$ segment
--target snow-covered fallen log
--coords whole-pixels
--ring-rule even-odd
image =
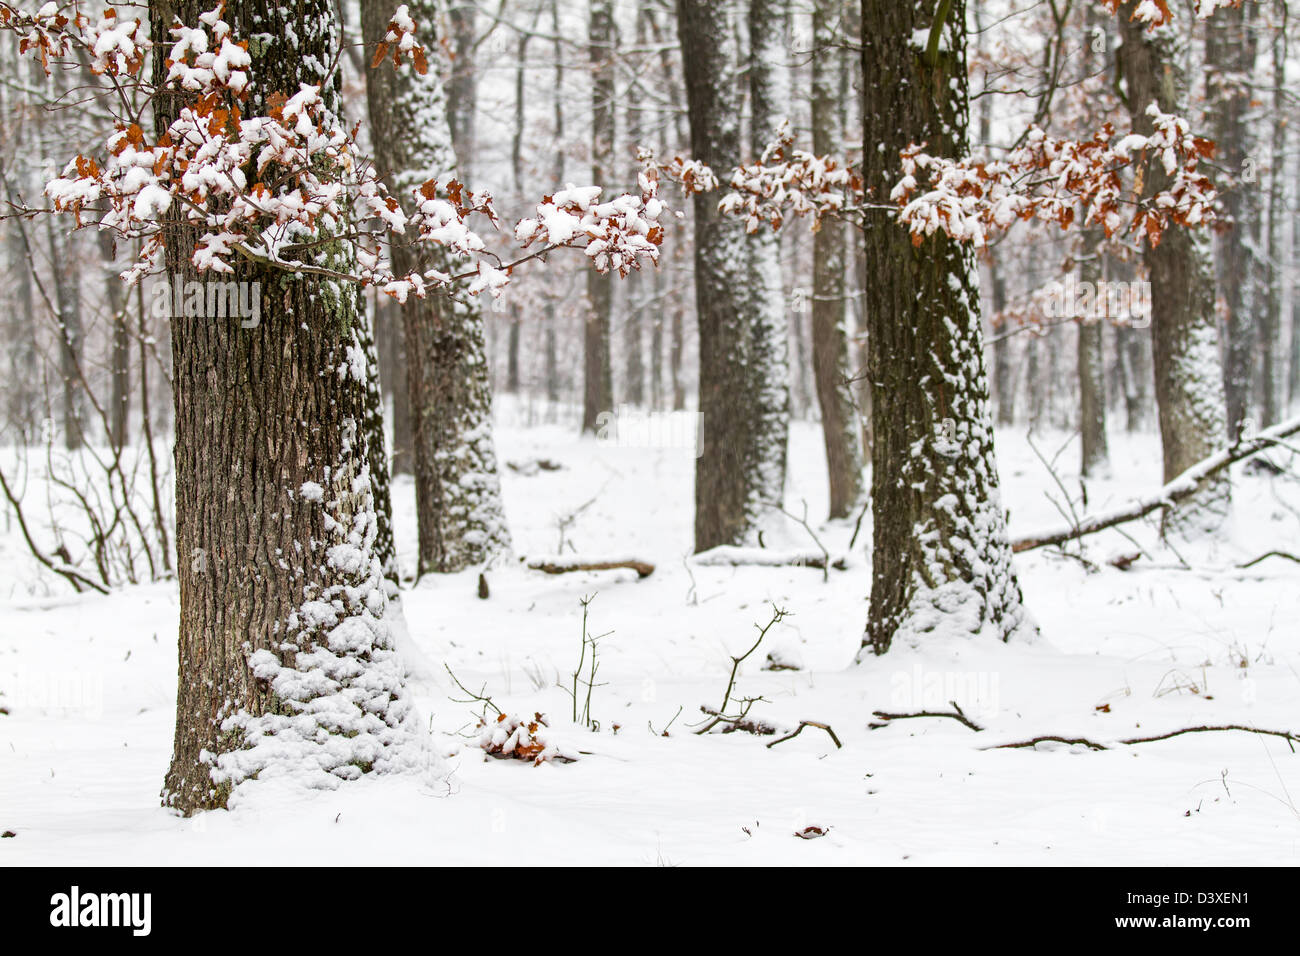
[[[1018,552],[1059,544],[1142,518],[1152,513],[1175,505],[1195,492],[1201,482],[1233,464],[1273,447],[1300,431],[1300,415],[1247,438],[1243,438],[1189,468],[1156,492],[1117,509],[1084,518],[1074,525],[1020,537],[1012,541],[1013,551]]]
[[[577,555],[557,555],[529,558],[525,559],[528,568],[550,574],[560,574],[584,571],[608,570],[625,568],[635,570],[639,578],[646,578],[654,572],[655,565],[647,561],[630,557]]]
[[[695,565],[708,566],[806,567],[822,570],[827,568],[828,556],[823,552],[795,549],[772,549],[721,545],[695,555],[690,559]],[[830,567],[837,570],[844,570],[849,566],[846,557],[829,559]]]

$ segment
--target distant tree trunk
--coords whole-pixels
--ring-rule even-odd
[[[721,544],[741,544],[756,538],[759,522],[771,502],[782,500],[788,418],[788,395],[784,368],[767,314],[756,314],[752,283],[752,253],[743,222],[719,214],[716,196],[694,196],[696,309],[699,333],[699,412],[702,417],[703,440],[695,477],[695,549],[700,552]],[[678,0],[678,29],[682,50],[693,156],[724,175],[740,161],[740,102],[735,77],[737,62],[726,6],[704,0]]]
[[[395,301],[384,295],[376,295],[373,326],[376,331],[376,343],[380,358],[380,375],[384,392],[392,401],[392,423],[393,441],[391,475],[414,475],[414,458],[411,411],[401,310]]]
[[[639,272],[629,276],[623,284],[625,303],[623,333],[624,369],[624,398],[632,406],[643,406],[647,400],[645,384],[647,371],[644,334],[647,288],[650,284],[649,277]],[[643,86],[642,74],[639,70],[633,77],[627,92],[626,113],[627,119],[626,152],[631,160],[629,189],[635,192],[640,165],[636,160],[638,148],[642,146],[643,128],[641,114],[647,100]],[[637,49],[644,49],[648,43],[650,8],[649,0],[638,0],[636,12],[635,41]]]
[[[1143,249],[1152,289],[1152,336],[1155,394],[1162,436],[1164,477],[1167,482],[1220,447],[1225,439],[1225,411],[1221,367],[1218,356],[1213,282],[1206,261],[1203,241],[1189,229],[1169,228],[1157,246]],[[1153,127],[1146,108],[1155,101],[1163,112],[1181,113],[1177,69],[1169,31],[1148,32],[1143,22],[1133,20],[1134,4],[1131,0],[1116,14],[1123,43],[1118,58],[1126,85],[1131,122],[1136,133],[1149,134]],[[1224,476],[1206,480],[1199,492],[1164,517],[1165,530],[1191,533],[1218,527],[1230,504],[1230,488]],[[1147,163],[1143,188],[1147,196],[1165,187],[1168,180],[1161,163]]]
[[[562,32],[558,0],[551,0],[550,6],[554,86],[553,91],[553,108],[555,147],[551,178],[556,187],[564,181],[565,162],[564,141],[564,36]],[[560,378],[558,358],[557,326],[558,318],[554,297],[548,294],[545,309],[545,333],[544,337],[545,383],[547,401],[553,405],[560,400]]]
[[[996,396],[997,422],[1001,425],[1014,425],[1015,419],[1016,379],[1012,360],[1012,339],[1005,334],[1011,331],[998,325],[994,330],[997,337],[993,345],[994,361],[994,391]],[[1001,267],[996,249],[990,249],[988,257],[991,291],[991,303],[995,316],[1002,312],[1007,305],[1005,274]]]
[[[1079,425],[1081,436],[1081,472],[1084,477],[1104,477],[1109,471],[1109,459],[1106,429],[1106,400],[1103,352],[1103,325],[1100,319],[1081,317],[1077,325],[1077,370],[1080,394]],[[1101,247],[1104,237],[1098,228],[1089,228],[1084,235],[1085,254],[1080,273],[1080,282],[1095,284],[1102,280]]]
[[[477,157],[476,127],[478,76],[475,55],[478,3],[461,0],[448,0],[449,44],[453,56],[451,73],[446,94],[448,117],[452,141],[461,175],[472,184],[474,175],[473,164]],[[373,4],[362,3],[363,8]]]
[[[20,223],[7,223],[7,245],[13,278],[13,302],[5,319],[9,371],[5,385],[7,394],[6,421],[20,437],[23,444],[35,439],[38,424],[37,397],[32,385],[36,381],[37,355],[35,344],[36,317],[31,269],[26,252],[26,245]]]
[[[993,361],[993,396],[996,408],[997,425],[1013,425],[1015,420],[1015,379],[1011,355],[1012,341],[1005,333],[1009,330],[994,324]],[[986,259],[991,289],[991,303],[995,323],[1007,304],[1005,275],[1000,264],[997,244],[986,248]],[[992,113],[993,97],[987,95],[980,98],[979,117],[979,130],[980,144],[986,148],[990,145],[992,136]],[[982,62],[985,49],[986,36],[981,8],[978,0],[972,4],[976,35],[976,43]],[[984,67],[983,86],[988,87],[987,67]]]
[[[1125,410],[1125,429],[1129,434],[1138,431],[1142,425],[1143,401],[1143,391],[1141,385],[1143,379],[1137,358],[1141,351],[1141,341],[1139,331],[1128,327],[1117,327],[1116,332],[1115,343],[1122,387]]]
[[[869,376],[873,387],[873,569],[870,608],[863,647],[881,655],[895,642],[949,630],[1008,638],[1025,620],[1001,503],[984,363],[974,250],[938,232],[915,246],[908,232],[888,210],[869,210],[864,218],[868,266]],[[969,116],[966,53],[966,6],[964,0],[939,4],[942,34],[933,55],[917,45],[935,26],[931,5],[864,0],[861,36],[864,77],[889,79],[864,84],[864,181],[871,197],[886,198],[901,174],[899,153],[911,144],[924,142],[932,155],[957,158],[966,154]]]
[[[815,379],[821,415],[829,485],[829,518],[846,518],[862,495],[862,463],[849,380],[844,278],[846,263],[845,226],[841,223],[827,220],[814,236],[812,338]],[[834,31],[844,4],[839,0],[816,0],[813,10],[812,104],[813,150],[818,156],[838,153],[842,147],[839,111],[841,72]]]
[[[1287,387],[1287,400],[1292,403],[1300,400],[1300,216],[1293,214],[1291,218],[1291,251],[1292,255],[1290,329],[1290,352],[1289,375]],[[1300,161],[1295,166],[1295,194],[1300,197]]]
[[[460,292],[409,299],[402,307],[410,409],[412,415],[420,574],[452,572],[487,561],[509,549],[491,426],[491,393],[488,378],[482,314],[478,299]],[[457,171],[441,81],[433,70],[422,76],[409,69],[395,71],[389,62],[368,72],[367,98],[377,166],[409,213],[414,213],[414,193],[428,177],[445,181]],[[438,246],[420,249],[396,242],[391,251],[397,274],[435,269],[448,274],[463,270],[453,255]],[[391,11],[374,4],[363,8],[363,37],[372,49],[384,36]],[[436,26],[437,0],[414,0],[409,10],[427,37]]]
[[[1273,114],[1271,156],[1269,173],[1267,255],[1265,261],[1265,301],[1261,313],[1260,332],[1262,352],[1261,381],[1263,427],[1268,427],[1278,423],[1282,415],[1282,385],[1280,369],[1285,369],[1285,360],[1280,353],[1283,297],[1282,285],[1284,249],[1282,238],[1282,221],[1285,214],[1285,187],[1287,124],[1280,119],[1287,114],[1286,66],[1286,0],[1274,0],[1275,24],[1271,47],[1273,91],[1272,98]]]
[[[1252,233],[1259,228],[1258,158],[1251,155],[1246,121],[1251,99],[1250,85],[1255,63],[1257,46],[1253,29],[1253,4],[1220,10],[1206,21],[1206,66],[1209,73],[1210,113],[1220,161],[1231,183],[1220,192],[1230,228],[1218,237],[1217,261],[1219,294],[1225,305],[1222,333],[1225,342],[1223,376],[1229,434],[1235,434],[1249,413],[1255,378],[1256,304],[1253,300],[1260,268]]]
[[[243,329],[234,318],[173,322],[177,546],[180,562],[179,680],[175,742],[162,800],[185,814],[226,805],[233,785],[250,776],[271,776],[286,764],[320,787],[370,771],[402,767],[414,739],[400,665],[391,648],[371,477],[371,386],[364,373],[336,374],[367,338],[356,289],[239,262],[232,280],[260,283],[264,306],[258,326]],[[338,40],[329,0],[290,0],[275,7],[249,0],[228,0],[224,15],[237,36],[269,38],[252,49],[250,115],[261,115],[269,96],[310,82],[320,84],[328,107],[338,112],[338,82],[323,83]],[[181,224],[176,206],[168,213],[167,273],[189,280],[197,278],[190,261],[195,235]],[[192,24],[210,5],[199,0],[152,0],[151,33],[161,37],[175,19]],[[185,100],[183,95],[156,99],[155,131],[162,133]],[[156,57],[153,80],[161,85],[167,68]]]
[[[517,198],[522,202],[524,198],[524,177],[523,148],[526,120],[526,83],[527,51],[531,33],[521,31],[517,41],[515,70],[514,125],[512,136],[511,159],[514,190]],[[522,315],[518,305],[512,305],[507,336],[507,375],[506,392],[517,395],[521,389],[520,356]],[[534,30],[541,14],[540,5],[534,13]]]
[[[65,450],[74,451],[84,446],[82,362],[84,350],[84,328],[81,310],[80,266],[78,262],[75,235],[70,232],[62,232],[62,222],[57,227],[51,217],[47,222],[47,236],[55,295],[55,305],[58,311],[55,321],[59,337],[59,369],[62,386],[62,410],[61,421]]]
[[[112,234],[102,231],[99,235],[99,246],[104,268],[105,291],[109,309],[111,329],[109,351],[110,396],[108,409],[109,443],[113,447],[120,450],[129,442],[128,419],[130,407],[131,382],[130,369],[130,333],[126,311],[126,291],[117,266]]]
[[[653,410],[660,411],[664,405],[663,367],[664,333],[663,310],[662,305],[664,294],[664,273],[662,265],[652,275],[652,293],[654,300],[654,306],[652,310],[650,358],[650,405]]]
[[[1101,477],[1107,475],[1110,469],[1106,427],[1107,412],[1103,325],[1101,317],[1081,316],[1077,326],[1077,371],[1080,397],[1078,422],[1081,438],[1081,474],[1085,477]],[[1083,231],[1081,238],[1082,260],[1079,280],[1098,290],[1098,283],[1104,279],[1104,228],[1092,225]],[[1089,39],[1083,44],[1082,68],[1085,75],[1095,72],[1099,66],[1093,44]],[[1100,5],[1094,4],[1086,9],[1085,26],[1090,34],[1098,27],[1103,15]],[[1090,126],[1100,119],[1094,110],[1088,109]]]
[[[589,54],[593,72],[592,95],[592,182],[607,186],[613,169],[613,152],[615,131],[614,48],[615,37],[612,0],[589,0]],[[584,325],[584,399],[583,432],[596,432],[601,412],[612,411],[614,405],[611,364],[611,323],[613,303],[613,275],[603,275],[591,268],[586,274],[587,308]]]

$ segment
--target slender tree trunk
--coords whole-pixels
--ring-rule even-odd
[[[1162,436],[1164,477],[1167,482],[1214,451],[1224,442],[1226,418],[1221,367],[1218,356],[1213,281],[1207,265],[1203,239],[1188,229],[1170,228],[1156,247],[1145,246],[1144,260],[1152,287],[1152,338],[1155,394]],[[1131,19],[1134,3],[1129,1],[1116,14],[1122,38],[1120,67],[1126,86],[1131,119],[1135,132],[1149,134],[1153,126],[1146,107],[1154,101],[1166,113],[1180,113],[1181,98],[1171,31],[1148,32],[1144,24]],[[1199,493],[1165,516],[1165,529],[1191,532],[1216,528],[1230,507],[1230,491],[1226,477],[1207,479]],[[1143,184],[1147,196],[1165,187],[1168,180],[1161,163],[1148,163]]]
[[[77,261],[77,244],[73,233],[61,231],[63,223],[56,225],[50,218],[47,222],[47,235],[58,314],[55,318],[59,339],[59,370],[62,387],[62,411],[61,420],[65,449],[72,452],[85,444],[81,372],[84,349],[84,329],[81,311],[80,265]]]
[[[589,7],[589,54],[593,72],[592,97],[592,181],[597,184],[608,184],[612,172],[615,128],[614,49],[615,38],[612,0],[591,0]],[[600,415],[613,409],[610,333],[614,294],[613,275],[602,275],[592,268],[586,274],[587,308],[584,325],[584,399],[583,432],[596,432]]]
[[[491,426],[491,393],[488,378],[482,314],[478,299],[461,293],[410,299],[402,306],[409,397],[413,426],[420,574],[456,571],[491,559],[509,549]],[[434,70],[422,76],[411,70],[395,71],[389,62],[368,72],[367,97],[377,165],[410,215],[414,210],[414,193],[429,177],[445,182],[457,172],[442,84]],[[391,250],[396,273],[434,269],[448,273],[464,271],[451,254],[440,248],[417,249],[398,242]],[[369,4],[363,11],[363,35],[371,48],[382,39],[391,12]],[[407,6],[427,38],[436,26],[436,0],[417,0]]]
[[[826,221],[814,236],[812,336],[815,379],[821,415],[829,484],[829,518],[846,518],[862,495],[862,465],[858,428],[853,415],[853,400],[849,384],[844,277],[846,264],[845,227],[840,222]],[[836,153],[842,148],[840,122],[841,72],[834,31],[844,4],[839,0],[817,0],[813,9],[812,104],[813,150],[818,156]]]
[[[411,712],[386,621],[377,509],[371,485],[371,385],[362,374],[337,375],[349,351],[366,348],[357,290],[240,262],[232,279],[260,283],[263,306],[259,325],[243,329],[235,318],[173,322],[177,543],[181,563],[179,685],[174,749],[163,792],[164,803],[187,813],[226,805],[233,786],[253,776],[300,775],[311,785],[329,786],[371,770],[399,769],[417,758]],[[265,38],[252,48],[250,115],[259,115],[271,95],[322,81],[338,41],[329,0],[290,0],[272,8],[252,0],[229,0],[224,15],[238,36]],[[180,224],[175,206],[169,213],[168,273],[189,280],[197,278],[189,261],[195,236]],[[194,0],[152,0],[152,35],[162,36],[175,18],[193,24],[208,5]],[[156,130],[161,134],[186,99],[176,94],[157,99]],[[323,87],[327,105],[338,111],[337,79]],[[153,78],[161,85],[166,66],[157,58]]]
[[[1013,341],[1005,335],[1009,330],[1000,326],[994,330],[998,337],[993,346],[994,360],[994,390],[996,398],[997,424],[1009,426],[1015,424],[1016,377],[1012,359]],[[991,249],[988,257],[991,291],[991,305],[996,316],[1006,308],[1007,302],[1005,274],[999,263],[998,250]]]
[[[1077,328],[1077,370],[1080,400],[1078,425],[1081,437],[1081,474],[1085,477],[1099,477],[1107,475],[1110,469],[1106,427],[1107,412],[1103,325],[1101,316],[1106,310],[1097,308],[1098,316],[1080,316]],[[1104,279],[1104,230],[1097,225],[1084,230],[1081,238],[1082,258],[1079,280],[1098,288],[1097,283]],[[1099,69],[1093,42],[1086,40],[1082,52],[1084,74],[1090,74]],[[1099,26],[1103,13],[1099,6],[1094,5],[1086,9],[1085,27],[1090,35]],[[1098,118],[1090,108],[1087,115],[1092,126]]]
[[[1005,640],[1025,622],[1001,501],[984,363],[974,251],[939,232],[917,245],[889,211],[870,210],[864,219],[868,268],[869,374],[873,389],[873,568],[870,610],[863,647],[880,655],[899,639],[910,641],[936,632],[987,633]],[[926,142],[930,154],[957,158],[966,154],[968,123],[965,1],[941,2],[942,34],[932,56],[917,44],[936,27],[931,6],[886,0],[864,0],[861,38],[866,101],[864,108],[864,181],[871,197],[886,198],[900,176],[899,153],[910,144]]]
[[[119,450],[129,442],[128,422],[131,389],[129,320],[126,314],[126,290],[119,275],[112,234],[103,231],[99,236],[99,246],[104,268],[105,291],[110,317],[109,369],[110,381],[110,395],[108,411],[109,433],[108,437],[110,445]]]
[[[755,314],[751,247],[742,222],[718,213],[716,197],[699,194],[694,197],[696,310],[699,332],[699,412],[702,417],[703,440],[695,475],[695,547],[698,552],[723,544],[742,544],[756,538],[759,522],[771,503],[782,500],[789,398],[783,365],[768,314]],[[678,0],[678,21],[694,157],[724,175],[740,162],[741,112],[736,78],[737,59],[726,6],[702,0]]]
[[[563,146],[565,125],[564,106],[564,37],[562,32],[558,0],[551,0],[550,5],[554,78],[553,107],[555,147],[551,179],[554,184],[564,183],[565,155]],[[557,311],[554,298],[548,295],[545,312],[546,327],[544,340],[546,397],[553,407],[559,401],[561,392],[558,353]]]
[[[1258,158],[1251,155],[1246,122],[1251,98],[1250,86],[1256,55],[1256,43],[1253,32],[1253,4],[1220,10],[1206,21],[1206,64],[1210,94],[1210,114],[1218,149],[1217,155],[1229,178],[1229,185],[1220,193],[1230,228],[1218,237],[1216,261],[1219,295],[1225,305],[1222,329],[1224,343],[1223,377],[1229,435],[1235,434],[1248,414],[1255,381],[1256,324],[1254,295],[1259,265],[1251,232],[1258,229],[1259,211]]]
[[[381,362],[381,381],[386,395],[391,399],[393,443],[391,475],[414,475],[414,442],[401,310],[397,303],[386,296],[376,296],[374,323]]]
[[[1103,354],[1103,324],[1100,318],[1080,317],[1077,326],[1077,370],[1080,394],[1079,423],[1081,438],[1081,474],[1086,477],[1100,477],[1109,473],[1109,459],[1106,429],[1106,397]],[[1084,233],[1085,256],[1080,272],[1080,281],[1095,284],[1102,280],[1101,247],[1104,237],[1099,229],[1091,228]]]
[[[1285,214],[1285,187],[1287,124],[1280,119],[1287,114],[1285,0],[1274,0],[1274,31],[1271,43],[1273,124],[1267,205],[1267,252],[1264,283],[1265,301],[1260,315],[1262,419],[1264,428],[1277,424],[1282,416],[1282,386],[1280,369],[1285,369],[1285,360],[1281,354],[1282,285],[1284,245],[1282,239],[1282,221]]]
[[[478,77],[475,55],[478,3],[464,0],[448,0],[449,44],[453,54],[451,73],[446,94],[449,125],[458,168],[466,181],[472,184],[474,176],[473,164],[477,158],[476,128]],[[362,2],[363,14],[373,1]]]

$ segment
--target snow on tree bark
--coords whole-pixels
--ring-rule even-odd
[[[757,409],[764,470],[762,480],[770,502],[782,502],[785,481],[790,409],[786,298],[782,278],[780,232],[761,228],[749,238],[752,341],[754,370],[762,389]],[[785,42],[788,0],[751,0],[749,13],[751,137],[751,155],[757,161],[791,115],[791,86]]]
[[[173,321],[177,547],[181,559],[178,693],[174,747],[162,802],[186,814],[226,805],[235,786],[246,779],[288,776],[314,787],[330,787],[366,772],[411,768],[427,762],[385,616],[387,600],[378,545],[378,516],[371,472],[371,374],[356,288],[240,261],[231,280],[260,283],[264,306],[259,324],[245,328],[234,318]],[[267,108],[269,98],[305,83],[321,84],[338,43],[329,0],[296,0],[271,7],[249,0],[230,0],[223,15],[237,35],[250,38],[252,94],[245,111],[251,115]],[[194,280],[193,231],[180,225],[173,204],[165,259],[169,275]],[[154,0],[150,6],[151,33],[160,38],[174,22],[196,24],[207,3]],[[161,136],[187,98],[174,93],[157,99],[155,127]],[[325,242],[319,255],[346,267],[345,247]],[[327,107],[337,114],[337,77],[321,90]],[[162,84],[168,68],[156,57],[154,82]]]
[[[990,634],[1005,640],[1027,623],[1014,570],[1000,494],[982,346],[977,272],[973,249],[939,232],[915,241],[889,210],[868,210],[864,221],[869,281],[864,305],[870,327],[868,373],[873,391],[873,576],[870,609],[863,647],[880,655],[898,640],[912,641],[941,630]],[[921,47],[931,33],[931,10],[890,0],[864,0],[862,50],[864,76],[889,77],[889,82],[865,84],[863,178],[869,196],[885,202],[899,177],[899,154],[911,144],[925,142],[930,155],[960,157],[966,153],[968,114],[965,2],[953,0],[933,56]]]
[[[454,572],[510,551],[492,431],[492,403],[481,305],[478,297],[458,292],[406,299],[402,311],[416,489],[419,550],[418,573]],[[453,150],[444,91],[435,69],[421,75],[408,68],[397,72],[387,60],[367,73],[367,100],[378,169],[412,212],[414,189],[432,178],[443,182],[456,172],[457,157]],[[432,268],[451,274],[465,269],[450,250],[435,245],[417,248],[395,241],[390,249],[398,273]],[[363,36],[369,49],[383,39],[391,11],[368,4],[362,15]],[[438,3],[429,0],[408,3],[409,12],[432,45]]]
[[[760,311],[753,293],[752,248],[742,220],[719,213],[716,196],[698,194],[694,197],[696,306],[699,335],[699,411],[702,417],[703,440],[695,478],[695,549],[700,552],[721,544],[751,544],[769,502],[782,500],[789,406],[782,346],[774,338],[770,306]],[[734,37],[726,6],[699,0],[678,0],[678,29],[682,48],[693,158],[715,169],[733,169],[740,164],[741,116]],[[674,324],[674,368],[679,338]]]
[[[1206,241],[1190,229],[1169,229],[1155,248],[1144,247],[1144,260],[1152,287],[1152,331],[1154,386],[1162,440],[1164,478],[1169,481],[1222,445],[1226,419],[1214,304],[1214,288],[1207,260]],[[1134,3],[1124,4],[1117,16],[1123,45],[1118,55],[1134,133],[1150,134],[1153,122],[1146,109],[1154,102],[1166,113],[1179,110],[1181,94],[1173,28],[1149,29],[1132,18]],[[1164,517],[1165,531],[1189,534],[1217,528],[1230,506],[1230,489],[1226,476],[1208,479],[1201,491]],[[1144,196],[1164,188],[1167,178],[1161,163],[1147,163],[1144,179]]]

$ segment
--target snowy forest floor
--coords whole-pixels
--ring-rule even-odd
[[[373,777],[317,793],[257,782],[242,788],[236,808],[184,820],[158,807],[158,794],[170,753],[174,717],[177,599],[175,584],[136,586],[108,596],[23,593],[36,572],[16,531],[0,539],[0,708],[0,832],[0,865],[11,864],[954,864],[1294,864],[1300,861],[1300,759],[1281,738],[1209,732],[1098,752],[1071,745],[989,750],[992,745],[1048,734],[1106,742],[1198,725],[1238,723],[1300,731],[1300,566],[1273,557],[1245,570],[1237,565],[1300,540],[1300,483],[1235,470],[1235,520],[1219,541],[1179,549],[1190,570],[1141,522],[1126,528],[1148,553],[1125,572],[1104,562],[1138,548],[1116,531],[1089,538],[1086,553],[1099,569],[1042,550],[1017,557],[1021,585],[1042,635],[1007,645],[947,637],[855,664],[870,592],[865,523],[848,569],[829,573],[803,567],[686,567],[692,536],[692,459],[690,450],[619,448],[551,426],[498,430],[502,462],[545,457],[564,467],[527,476],[504,468],[506,504],[518,555],[554,554],[560,518],[592,500],[565,532],[581,553],[635,555],[658,566],[644,581],[625,570],[547,576],[516,565],[489,573],[490,598],[477,597],[477,573],[428,578],[402,594],[409,662],[421,712],[452,774],[444,783],[413,776]],[[443,664],[512,713],[544,712],[558,741],[583,754],[573,764],[490,760],[467,738],[476,718],[448,678]],[[771,601],[790,612],[740,672],[738,695],[763,697],[750,716],[788,727],[807,719],[831,724],[844,748],[815,727],[769,750],[773,737],[691,733],[703,705],[718,706],[732,662],[771,616]],[[1014,535],[1063,523],[1044,493],[1060,494],[1018,427],[998,433],[1000,467]],[[845,552],[854,522],[825,524],[824,464],[818,426],[801,423],[792,430],[787,510],[809,514],[832,555]],[[1089,482],[1090,511],[1116,505],[1159,486],[1159,441],[1117,432],[1111,435],[1114,480]],[[570,698],[555,684],[570,680],[580,652],[581,598],[591,594],[591,633],[604,635],[592,708],[598,733],[570,724]],[[399,549],[408,570],[414,563],[413,485],[403,478],[394,487]],[[954,699],[982,732],[945,718],[908,719],[870,730],[873,711],[949,710]],[[1071,441],[1058,463],[1066,486],[1076,490],[1077,443]],[[806,531],[790,522],[773,547],[811,547]],[[762,671],[768,650],[799,661],[800,670]],[[1060,433],[1034,440],[1051,454],[1070,438]],[[823,839],[795,839],[806,825],[826,829]]]

